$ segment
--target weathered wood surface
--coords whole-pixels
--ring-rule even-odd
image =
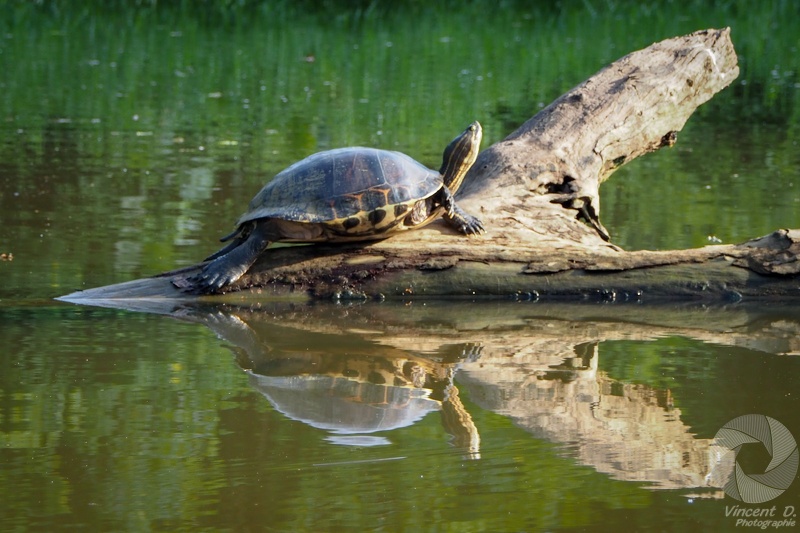
[[[676,143],[678,133],[695,109],[732,82],[738,75],[737,60],[728,29],[703,31],[663,41],[616,61],[548,106],[505,139],[482,152],[467,177],[458,203],[483,219],[488,233],[479,237],[463,238],[441,222],[382,241],[350,245],[289,247],[270,250],[224,295],[213,299],[312,298],[408,298],[426,296],[509,296],[525,299],[625,300],[654,301],[677,299],[725,300],[800,297],[800,230],[783,230],[741,245],[721,245],[688,250],[627,252],[614,245],[600,221],[599,187],[617,168],[641,155]],[[126,298],[194,299],[171,284],[195,273],[199,265],[149,278],[75,293],[66,298],[74,301]]]

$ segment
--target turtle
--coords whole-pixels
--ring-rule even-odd
[[[458,361],[445,363],[423,356],[385,356],[377,353],[363,354],[353,353],[331,358],[329,353],[310,354],[306,351],[295,354],[280,351],[263,356],[240,353],[237,362],[247,372],[252,386],[267,398],[273,407],[289,418],[332,433],[326,440],[339,444],[352,445],[387,444],[388,439],[373,435],[413,425],[435,410],[441,413],[443,429],[450,435],[452,444],[466,453],[469,459],[480,459],[480,433],[471,415],[464,405],[454,381]]]
[[[421,227],[442,216],[458,232],[467,236],[484,233],[484,227],[479,219],[467,213],[456,204],[454,197],[469,169],[476,160],[482,137],[482,126],[475,120],[444,149],[442,166],[437,173],[402,152],[362,147],[348,147],[319,152],[295,163],[279,173],[250,201],[248,210],[237,221],[235,231],[220,240],[229,244],[207,258],[201,271],[188,279],[187,291],[203,294],[223,292],[244,274],[271,243],[280,242],[308,243],[360,241],[382,239],[401,231]]]

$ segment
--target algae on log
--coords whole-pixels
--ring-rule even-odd
[[[785,230],[739,245],[721,245],[688,250],[627,252],[614,245],[600,221],[599,187],[617,168],[641,155],[676,143],[678,133],[696,108],[732,82],[739,73],[729,29],[701,31],[659,42],[614,62],[552,103],[504,140],[483,151],[465,179],[459,202],[464,209],[480,215],[488,232],[481,237],[464,238],[441,221],[378,242],[291,247],[268,250],[239,281],[228,287],[227,299],[278,297],[404,298],[422,296],[512,296],[525,299],[548,298],[655,301],[673,299],[729,300],[800,297],[800,230]],[[196,298],[174,288],[203,265],[197,265],[150,278],[73,293],[68,300],[87,300],[126,298]]]

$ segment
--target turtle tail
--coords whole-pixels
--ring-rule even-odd
[[[234,231],[227,235],[219,239],[221,243],[222,242],[225,242],[232,239],[233,238],[242,231],[242,226],[238,226]]]
[[[241,245],[246,239],[246,235],[243,235],[242,228],[241,226],[236,228],[236,230],[220,239],[220,242],[226,242],[234,238],[234,240],[218,251],[204,259],[204,262],[211,261],[226,254]]]

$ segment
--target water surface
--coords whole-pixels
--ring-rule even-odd
[[[735,502],[709,483],[711,440],[722,425],[743,413],[766,413],[793,429],[800,424],[796,386],[799,318],[795,312],[739,309],[645,308],[639,305],[556,306],[530,303],[427,302],[410,304],[316,305],[273,304],[250,308],[174,308],[166,316],[63,305],[0,309],[7,346],[14,347],[3,356],[1,441],[4,509],[2,519],[6,528],[179,529],[268,529],[282,531],[333,529],[398,529],[521,530],[629,527],[632,520],[639,529],[732,527],[723,509]],[[797,485],[773,502],[779,506],[797,502]],[[460,405],[448,411],[445,401]]]
[[[256,9],[107,9],[88,1],[83,8],[10,2],[0,36],[0,112],[0,254],[14,254],[0,265],[0,492],[1,530],[451,530],[466,531],[735,529],[725,510],[737,502],[708,480],[712,438],[727,421],[748,413],[768,414],[800,438],[798,394],[798,312],[786,305],[648,308],[641,305],[552,306],[539,303],[424,301],[356,305],[263,303],[256,307],[160,308],[148,313],[62,304],[51,299],[79,289],[120,282],[194,263],[215,249],[254,193],[282,167],[320,149],[357,144],[399,149],[437,169],[445,144],[474,119],[482,121],[486,146],[501,139],[543,106],[608,63],[655,40],[704,28],[731,25],[742,68],[741,78],[692,117],[675,148],[641,158],[622,168],[602,189],[602,219],[617,244],[630,249],[668,249],[744,240],[799,223],[800,152],[797,148],[798,8],[787,1],[709,7],[699,1],[657,9],[616,3],[598,11],[589,3],[487,11],[475,6],[444,13],[412,6],[410,13],[367,10],[297,13],[279,1]],[[800,486],[797,482],[767,506],[797,505]],[[769,459],[757,450],[742,459],[746,468],[763,472]]]

